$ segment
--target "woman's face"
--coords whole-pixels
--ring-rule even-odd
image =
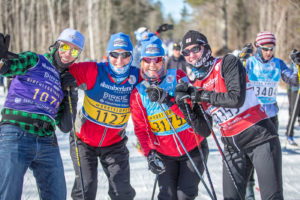
[[[146,72],[148,76],[151,77],[157,77],[158,74],[161,70],[164,64],[163,59],[163,57],[144,57],[142,63],[142,67],[145,74]]]
[[[81,51],[80,48],[73,44],[68,42],[62,41],[59,43],[59,47],[58,50],[60,58],[62,63],[66,64],[67,63],[73,62],[79,55]]]
[[[122,49],[117,49],[109,53],[109,60],[112,65],[117,68],[121,68],[129,64],[129,63],[131,59],[131,53]]]
[[[263,58],[266,60],[270,60],[273,56],[274,54],[275,46],[272,44],[266,44],[261,46],[260,46]]]
[[[203,47],[198,44],[193,44],[195,45],[190,45],[185,48],[182,52],[183,56],[184,56],[186,61],[190,64],[195,65],[199,58],[201,58],[201,57],[203,53],[204,47]]]

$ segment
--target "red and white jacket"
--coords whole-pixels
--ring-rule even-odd
[[[209,103],[205,102],[201,103],[204,109],[213,119],[215,123],[219,126],[223,137],[229,137],[237,135],[251,126],[264,119],[267,118],[265,111],[259,103],[257,98],[255,95],[247,76],[246,77],[246,95],[245,100],[242,106],[238,108],[228,108],[219,106],[215,106]],[[222,75],[222,59],[217,60],[210,73],[207,77],[202,80],[197,80],[192,84],[198,88],[198,89],[203,90],[213,91],[215,93],[228,93],[224,78]]]
[[[137,83],[140,82],[141,78],[139,74],[139,70],[135,67],[131,67],[129,77],[120,84],[115,84],[115,82],[110,75],[105,69],[107,67],[107,63],[84,62],[82,63],[75,63],[70,66],[69,71],[75,78],[78,86],[82,85],[86,85],[85,94],[85,99],[82,111],[85,112],[81,120],[77,115],[76,126],[80,123],[80,125],[77,129],[77,136],[85,143],[94,147],[107,147],[121,141],[125,136],[125,131],[126,125],[118,126],[117,122],[123,119],[123,123],[127,123],[130,113],[125,113],[127,118],[121,118],[125,115],[120,110],[129,110],[129,100],[131,92]],[[114,99],[110,100],[105,100],[109,97],[118,97],[116,93],[120,93],[125,84],[126,93],[120,101],[128,105],[128,108],[119,107],[116,101],[116,106],[105,104],[109,101],[114,102]],[[104,123],[106,119],[109,123]]]

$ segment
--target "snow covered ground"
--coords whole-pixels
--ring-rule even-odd
[[[278,99],[280,109],[279,118],[280,128],[279,133],[282,146],[283,158],[283,180],[284,198],[287,200],[295,200],[300,199],[300,150],[287,150],[284,148],[285,144],[285,137],[284,135],[286,128],[288,117],[288,102],[285,90],[280,88]],[[131,184],[136,189],[136,195],[135,199],[140,200],[149,200],[151,197],[155,177],[151,172],[147,170],[147,163],[145,158],[132,146],[136,141],[132,122],[130,120],[127,129],[129,140],[127,145],[130,151]],[[222,159],[213,139],[211,135],[208,139],[210,149],[210,153],[208,159],[208,167],[217,196],[218,199],[223,199],[222,194]],[[73,185],[74,177],[74,172],[71,159],[69,153],[69,143],[68,134],[57,132],[58,139],[65,170],[65,174],[67,185],[67,199],[71,199],[70,194]],[[39,199],[34,179],[29,169],[24,179],[24,186],[22,200],[32,200]],[[107,194],[108,188],[108,183],[101,166],[99,167],[97,200],[105,200],[109,199]],[[202,183],[199,183],[199,195],[197,198],[202,200],[210,199]],[[300,145],[300,127],[296,123],[295,138],[296,142]],[[2,108],[5,98],[2,88],[0,88],[0,108]],[[258,184],[256,184],[255,194],[257,199],[260,199]],[[83,96],[81,92],[79,107],[83,100]],[[204,179],[209,186],[206,174],[204,174]],[[219,136],[218,129],[214,132]],[[156,190],[156,195],[158,192],[158,187]]]

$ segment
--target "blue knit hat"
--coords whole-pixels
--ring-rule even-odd
[[[57,40],[60,41],[64,41],[69,42],[77,46],[82,50],[84,46],[85,40],[84,36],[78,31],[70,28],[67,28],[62,31]]]
[[[132,44],[130,40],[129,36],[121,32],[111,35],[110,40],[108,44],[107,51],[109,52],[113,51],[117,49],[122,49],[127,51],[132,52],[133,48]]]
[[[154,57],[165,56],[165,52],[163,47],[162,46],[162,41],[156,36],[152,36],[149,41],[146,41],[142,43],[142,47],[140,61],[145,57]]]

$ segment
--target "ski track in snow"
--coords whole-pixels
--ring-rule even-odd
[[[299,182],[300,176],[300,150],[295,150],[285,149],[285,132],[288,119],[288,102],[285,89],[280,88],[277,99],[279,108],[280,108],[279,117],[280,128],[279,132],[282,148],[282,163],[284,196],[285,200],[300,200],[300,186]],[[127,128],[128,140],[127,146],[130,152],[131,183],[136,192],[135,200],[146,200],[151,199],[151,195],[153,190],[155,175],[148,170],[146,158],[143,157],[133,145],[136,141],[132,121],[130,120]],[[223,199],[222,194],[222,158],[211,135],[208,139],[210,150],[208,161],[208,167],[216,193],[218,199]],[[71,199],[70,195],[75,175],[74,173],[73,166],[69,153],[69,134],[65,134],[57,130],[57,135],[62,158],[63,159],[67,188],[67,200]],[[37,200],[39,199],[36,187],[35,181],[30,170],[28,170],[25,176],[22,200]],[[97,200],[106,200],[110,199],[107,193],[108,191],[108,184],[107,179],[99,162],[98,173],[98,183]],[[209,200],[210,198],[201,182],[199,185],[199,194],[196,200]],[[300,127],[296,123],[295,134],[295,141],[300,145]],[[4,103],[5,97],[2,87],[0,87],[0,108],[2,108]],[[78,106],[78,110],[81,106],[83,101],[83,94],[81,91]],[[258,190],[255,189],[255,196],[257,200],[261,199]],[[221,143],[219,131],[214,128],[215,132],[218,137],[220,143]],[[209,183],[205,173],[203,175],[205,181],[209,188]],[[157,186],[156,191],[156,197],[159,190]],[[256,187],[259,187],[256,179]]]

